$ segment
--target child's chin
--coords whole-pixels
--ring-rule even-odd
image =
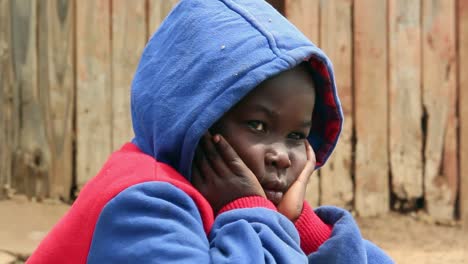
[[[265,193],[268,200],[269,200],[276,206],[280,203],[283,197],[283,193],[278,191],[275,191],[265,190]]]

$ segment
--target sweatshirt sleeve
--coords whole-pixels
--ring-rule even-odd
[[[335,264],[356,263],[383,264],[391,264],[395,262],[381,249],[369,241],[362,238],[360,231],[356,223],[350,213],[343,209],[329,206],[320,207],[315,210],[316,215],[327,224],[333,226],[332,232],[330,238],[323,243],[316,251],[308,255],[309,263],[337,263]]]
[[[298,219],[294,223],[299,233],[300,237],[300,244],[302,249],[306,254],[310,254],[318,250],[319,247],[331,236],[332,226],[328,225],[321,220],[315,213],[309,204],[304,200],[302,212]]]
[[[225,211],[217,216],[209,235],[204,232],[202,220],[195,203],[186,193],[171,184],[163,182],[148,182],[133,186],[123,191],[106,204],[100,215],[96,225],[88,257],[88,263],[303,263],[307,262],[307,258],[299,247],[299,236],[293,224],[283,216],[273,210],[265,208],[245,208]]]

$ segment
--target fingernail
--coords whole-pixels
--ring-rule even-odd
[[[219,135],[215,135],[213,138],[213,140],[216,144],[217,143],[220,141],[220,136]]]

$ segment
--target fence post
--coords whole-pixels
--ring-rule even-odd
[[[356,141],[355,190],[355,206],[359,214],[363,216],[372,216],[386,213],[389,209],[389,192],[388,141],[388,106],[387,45],[388,41],[387,30],[387,0],[355,0],[354,5],[354,61],[355,113]]]
[[[0,199],[6,198],[11,191],[12,177],[12,157],[16,143],[15,136],[17,133],[19,113],[17,110],[19,97],[13,86],[14,77],[13,74],[12,54],[11,31],[11,0],[0,0],[0,108],[0,144],[1,148],[0,155]]]
[[[112,149],[117,150],[126,142],[130,141],[133,136],[130,108],[130,103],[131,83],[140,58],[147,39],[145,0],[136,0],[132,1],[122,0],[114,0],[112,8],[112,81],[112,128],[113,134],[112,141]]]
[[[436,0],[434,1],[422,1],[423,9],[423,78],[423,103],[426,114],[425,162],[424,174],[425,196],[426,206],[429,214],[437,220],[449,220],[453,219],[456,196],[458,171],[457,165],[456,100],[456,54],[455,31],[455,1]]]
[[[421,128],[422,115],[421,92],[421,27],[420,22],[421,1],[389,0],[389,7],[389,123],[389,138],[390,142],[389,148],[392,177],[392,191],[396,198],[395,209],[411,210],[416,208],[416,200],[423,197],[423,159],[422,155],[423,137],[423,132]]]
[[[354,118],[353,114],[352,67],[352,53],[353,49],[352,36],[352,2],[348,0],[338,0],[334,1],[320,1],[320,46],[327,54],[333,62],[335,74],[335,79],[343,109],[345,120],[341,136],[334,152],[324,167],[320,169],[320,187],[321,195],[320,200],[321,204],[338,206],[352,210],[353,194],[353,185],[352,178],[353,160],[352,153],[353,145],[352,138]]]
[[[76,37],[77,96],[76,100],[77,104],[77,158],[76,167],[78,191],[92,177],[100,170],[112,150],[112,130],[111,125],[112,115],[111,64],[111,2],[107,0],[95,1],[91,0],[76,1]]]
[[[459,160],[460,168],[460,215],[464,227],[468,230],[468,75],[466,74],[468,71],[468,2],[464,0],[459,0],[457,8],[458,12],[458,30],[459,64],[459,68],[458,72],[459,80],[459,99],[458,106],[459,104],[460,127],[459,133],[460,139],[460,162]]]
[[[47,148],[50,154],[49,170],[47,175],[48,197],[65,200],[69,199],[72,182],[73,166],[73,125],[74,103],[74,70],[73,55],[74,49],[73,26],[74,18],[73,1],[67,1],[49,0],[47,1],[39,1],[38,20],[38,45],[39,49],[38,56],[39,90],[41,95],[41,106],[44,118],[44,124],[47,140]]]
[[[19,128],[20,126],[18,146],[15,151],[13,166],[13,183],[15,190],[19,193],[25,193],[29,197],[36,197],[41,198],[47,195],[48,191],[48,175],[50,171],[50,164],[51,158],[48,146],[45,124],[45,118],[43,108],[44,95],[40,91],[38,83],[38,58],[37,13],[38,1],[19,0],[11,2],[12,6],[11,10],[12,22],[12,53],[14,69],[14,88],[19,94]]]

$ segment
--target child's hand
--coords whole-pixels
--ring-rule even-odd
[[[315,165],[315,158],[312,148],[307,140],[305,140],[305,145],[307,157],[307,162],[303,170],[299,176],[284,195],[282,200],[277,207],[278,211],[284,215],[293,222],[298,219],[302,211],[303,204],[307,185],[310,177],[314,171]]]
[[[226,204],[238,198],[249,196],[260,196],[265,197],[265,194],[259,182],[253,172],[249,169],[230,145],[222,136],[217,134],[213,138],[208,131],[202,138],[196,151],[194,161],[192,167],[192,183],[208,201],[211,205],[215,213],[219,211]]]

